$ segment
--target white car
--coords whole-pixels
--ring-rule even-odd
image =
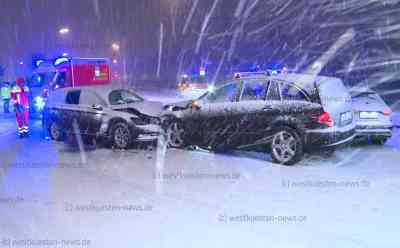
[[[351,91],[353,108],[355,114],[355,118],[357,123],[356,130],[357,137],[362,138],[371,138],[374,143],[379,144],[384,144],[392,135],[393,124],[392,121],[392,111],[390,108],[379,95],[379,94],[372,90],[368,89],[355,89]]]

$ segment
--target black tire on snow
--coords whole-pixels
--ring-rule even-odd
[[[57,141],[63,141],[65,137],[64,133],[62,132],[61,127],[56,123],[57,122],[51,121],[48,126],[48,132],[51,139]]]
[[[274,131],[272,140],[270,146],[270,153],[273,160],[276,163],[284,165],[293,165],[301,160],[304,154],[304,146],[301,138],[298,132],[292,128],[283,126],[283,127],[278,128]],[[286,155],[290,149],[290,155],[286,158],[279,156],[279,150]],[[284,138],[289,143],[282,142],[281,138],[282,133]],[[281,147],[277,146],[276,142],[281,141]],[[288,146],[290,148],[288,151]]]
[[[187,145],[185,134],[185,132],[183,122],[177,119],[173,118],[172,118],[168,120],[167,120],[163,123],[163,127],[168,147],[175,148],[185,148]]]
[[[133,137],[132,132],[128,125],[127,124],[122,122],[118,122],[113,125],[110,130],[111,143],[114,148],[121,149],[125,149],[129,148],[133,141]]]
[[[371,139],[373,144],[379,145],[383,145],[387,142],[388,138],[386,137],[372,137],[372,139]]]

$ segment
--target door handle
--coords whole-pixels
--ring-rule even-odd
[[[269,106],[265,107],[264,106],[263,111],[268,111],[273,110],[273,107]]]

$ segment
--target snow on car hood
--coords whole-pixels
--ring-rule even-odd
[[[143,114],[154,117],[158,117],[161,113],[163,108],[163,104],[161,102],[151,101],[144,101],[140,102],[132,103],[120,105],[115,106],[114,109],[129,109],[131,108],[136,110]]]

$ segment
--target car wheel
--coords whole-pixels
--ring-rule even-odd
[[[372,143],[378,145],[383,145],[387,142],[388,138],[386,137],[373,137],[372,139]]]
[[[55,122],[51,122],[48,129],[49,129],[49,133],[52,140],[58,141],[62,141],[64,138],[64,136],[60,126]]]
[[[114,125],[111,130],[112,145],[116,148],[119,149],[126,149],[131,145],[132,141],[132,133],[129,127],[126,123],[119,122]]]
[[[294,129],[284,127],[277,130],[274,134],[272,138],[271,146],[270,151],[271,149],[271,155],[274,161],[274,162],[285,165],[292,165],[300,161],[304,154],[303,149],[303,144],[298,133]]]
[[[185,132],[184,127],[182,122],[178,120],[171,120],[167,125],[166,129],[166,133],[167,143],[169,147],[176,148],[184,148],[186,144],[185,143]]]

